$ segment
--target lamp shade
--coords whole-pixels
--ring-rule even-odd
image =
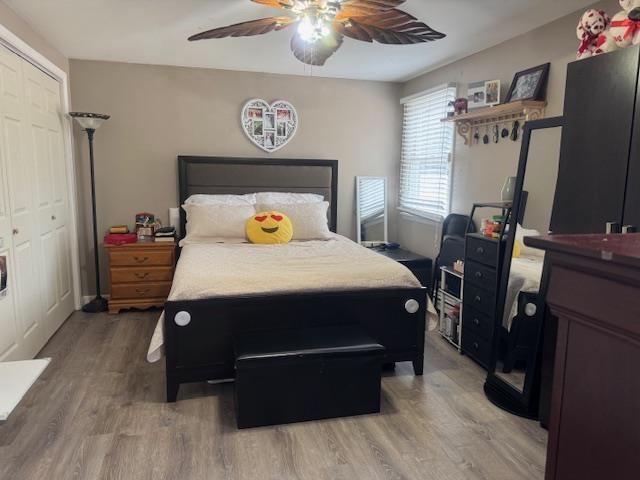
[[[95,113],[79,112],[72,112],[68,114],[77,121],[83,129],[90,129],[95,130],[99,128],[102,124],[102,123],[111,117],[108,115]]]

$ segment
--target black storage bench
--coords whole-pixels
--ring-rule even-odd
[[[380,382],[384,347],[371,338],[358,326],[330,326],[302,329],[251,333],[239,336],[235,342],[236,364],[235,400],[238,429],[380,412]]]

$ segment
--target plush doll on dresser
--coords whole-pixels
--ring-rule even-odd
[[[577,59],[584,59],[603,52],[602,47],[604,44],[603,35],[610,22],[609,16],[603,10],[589,9],[582,16],[577,27],[577,36],[581,43],[577,55]]]
[[[611,24],[607,33],[607,37],[614,42],[617,48],[624,48],[633,45],[640,44],[640,0],[620,0],[619,2],[623,10],[621,11],[612,18]]]

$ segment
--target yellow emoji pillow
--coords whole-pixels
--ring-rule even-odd
[[[279,212],[271,211],[267,212],[261,212],[248,219],[246,223],[246,233],[249,240],[255,244],[285,244],[291,241],[293,234],[293,228],[290,219],[285,215]]]

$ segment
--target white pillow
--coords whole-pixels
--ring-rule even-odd
[[[526,229],[519,224],[517,224],[515,239],[520,243],[521,251],[521,255],[528,256],[544,257],[545,255],[544,249],[542,250],[530,247],[524,244],[524,237],[536,236],[540,236],[540,232],[534,229]]]
[[[256,193],[251,193],[243,195],[221,194],[212,195],[208,194],[198,194],[192,195],[185,201],[185,205],[197,204],[218,205],[254,205],[256,202]]]
[[[205,237],[220,238],[230,238],[235,239],[246,238],[245,225],[246,221],[256,213],[253,205],[222,205],[192,204],[190,205],[182,205],[187,214],[186,237],[189,239]]]
[[[324,197],[321,195],[309,193],[299,193],[277,192],[259,192],[255,194],[256,196],[256,204],[289,204],[312,203],[318,203],[324,201]]]
[[[328,239],[332,237],[328,224],[327,212],[329,203],[323,200],[322,202],[281,204],[276,203],[272,204],[258,204],[255,212],[272,211],[280,212],[288,216],[291,221],[293,228],[293,240],[305,240]]]

